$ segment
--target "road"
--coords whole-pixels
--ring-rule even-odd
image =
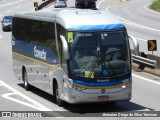
[[[159,45],[160,43],[160,36],[159,38],[160,26],[159,22],[160,20],[160,13],[155,12],[149,9],[148,7],[152,2],[154,0],[131,0],[127,2],[121,2],[121,5],[120,2],[115,2],[118,0],[114,0],[114,2],[112,1],[113,2],[103,1],[103,4],[101,4],[100,8],[105,10],[108,11],[109,11],[121,19],[123,23],[127,26],[128,32],[128,33],[136,38],[137,38],[138,42],[139,42],[140,50],[141,52],[145,52],[147,54],[152,54],[152,51],[148,52],[147,41],[148,40],[157,40],[157,45]],[[158,47],[157,46],[157,51],[154,52],[154,55],[159,56],[160,56],[160,48]],[[131,44],[131,48],[133,48],[132,43]],[[110,3],[112,4],[109,4]]]
[[[81,119],[82,116],[86,119],[97,119],[97,117],[100,119],[106,119],[106,118],[101,116],[105,113],[114,112],[119,112],[142,111],[160,111],[160,106],[159,102],[160,96],[160,92],[158,92],[160,89],[160,78],[143,72],[137,72],[133,71],[133,85],[132,98],[130,102],[119,102],[114,106],[110,106],[107,104],[90,104],[68,105],[68,104],[64,107],[58,107],[55,103],[52,96],[45,93],[35,88],[30,91],[25,91],[23,87],[23,83],[15,78],[13,71],[12,63],[11,44],[11,32],[3,32],[0,25],[0,54],[1,58],[0,67],[0,111],[53,111],[48,115],[57,116],[53,118],[62,119],[68,119],[72,116],[75,116],[70,119],[73,119]],[[148,14],[145,19],[145,21],[149,21],[153,15],[159,16],[155,13],[148,13],[151,11],[146,10],[143,6],[149,2],[149,0],[143,1],[145,0],[135,0],[132,2],[126,3],[122,3],[117,0],[108,0],[107,2],[103,0],[100,0],[97,2],[100,9],[108,10],[114,14],[127,20],[135,23],[141,25],[151,28],[158,29],[158,23],[155,19],[155,25],[149,24],[149,25],[141,20],[140,16],[134,21],[133,19],[136,13],[136,9],[125,15],[121,13],[125,12],[127,9],[135,9],[134,6],[137,6],[137,9],[143,9],[138,11],[142,14]],[[33,10],[33,4],[34,0],[14,0],[14,2],[10,0],[2,0],[0,3],[0,21],[4,15],[13,15],[15,12],[23,10]],[[156,31],[152,31],[151,29],[149,33],[142,29],[136,26],[131,26],[130,24],[126,24],[129,33],[137,38],[146,39],[149,37],[152,38],[152,34],[156,35]],[[115,117],[106,117],[109,119],[124,119],[128,120],[129,118]],[[70,6],[74,5],[73,0],[67,1]],[[142,43],[143,46],[140,45],[141,50],[144,50],[146,46]],[[147,117],[142,119],[154,119],[156,120],[159,118],[149,118]],[[63,118],[63,116],[70,116],[68,118]],[[132,119],[140,119],[142,118],[131,118]],[[52,119],[51,117],[46,119]],[[87,118],[86,116],[91,116]],[[109,6],[112,4],[113,6]],[[130,14],[134,14],[133,16]],[[158,40],[158,33],[157,38]]]

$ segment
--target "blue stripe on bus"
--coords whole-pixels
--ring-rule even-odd
[[[77,80],[73,80],[73,84],[77,84],[85,86],[93,87],[97,87],[108,86],[113,86],[121,84],[127,81],[130,81],[131,80],[130,77],[122,80],[121,80],[113,82],[95,82],[93,83],[89,82],[85,82]]]
[[[26,56],[40,61],[51,64],[58,64],[60,63],[58,58],[57,53],[50,48],[45,47],[43,46],[32,44],[28,42],[23,41],[15,39],[12,41],[14,41],[14,45],[12,45],[12,51]]]
[[[69,30],[111,30],[114,29],[112,30],[124,28],[124,25],[120,24],[109,24],[107,25],[74,25],[69,27]]]

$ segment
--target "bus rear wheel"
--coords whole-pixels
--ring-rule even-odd
[[[64,105],[64,101],[60,99],[59,95],[59,91],[58,84],[56,84],[55,87],[55,96],[56,102],[58,106],[63,107]]]

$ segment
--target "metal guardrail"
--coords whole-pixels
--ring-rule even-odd
[[[153,60],[139,56],[132,54],[132,60],[134,60],[136,62],[144,64],[148,66],[150,66],[154,68],[158,67],[157,66],[157,61],[155,60]]]
[[[139,63],[141,69],[144,69],[145,66],[150,66],[148,67],[156,68],[157,66],[157,61],[156,60],[152,60],[141,56],[139,56],[139,44],[137,40],[135,39],[137,38],[132,37],[134,36],[129,35],[129,39],[132,40],[134,48],[134,52],[133,50],[134,54],[132,54],[132,58],[133,62],[135,62]]]

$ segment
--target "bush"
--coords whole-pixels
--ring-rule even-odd
[[[160,0],[155,0],[150,6],[151,8],[160,12]]]

